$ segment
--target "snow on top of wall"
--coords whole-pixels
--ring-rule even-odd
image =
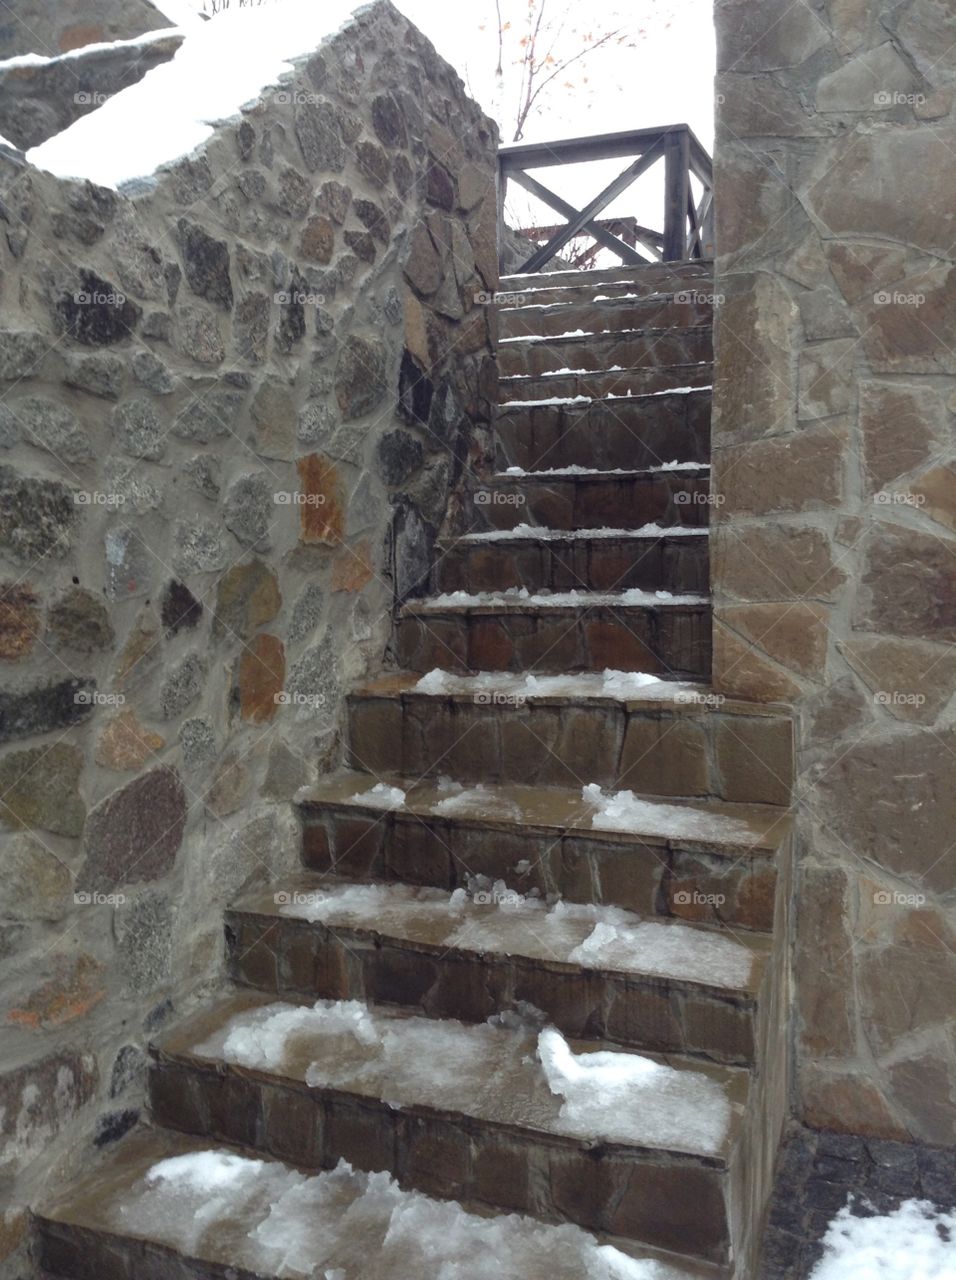
[[[29,162],[60,177],[86,179],[110,189],[153,173],[161,166],[190,153],[210,138],[217,124],[233,116],[291,69],[291,61],[314,50],[324,39],[341,29],[363,5],[356,0],[287,0],[283,5],[228,9],[214,19],[185,29],[186,39],[173,58],[60,133],[26,153]]]
[[[0,73],[19,68],[45,67],[55,63],[64,63],[101,52],[121,49],[136,50],[184,33],[178,26],[171,26],[166,28],[150,31],[130,39],[91,43],[51,56],[29,53],[19,55],[0,61]]]

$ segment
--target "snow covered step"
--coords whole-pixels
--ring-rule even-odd
[[[498,295],[501,306],[522,306],[539,304],[546,301],[570,301],[574,293],[590,296],[615,296],[631,294],[641,297],[651,294],[677,292],[699,287],[709,293],[713,290],[714,266],[713,261],[691,261],[680,263],[659,263],[633,267],[623,266],[584,271],[570,270],[501,276]]]
[[[718,1273],[689,1261],[664,1263],[631,1247],[625,1253],[572,1226],[549,1226],[526,1216],[488,1216],[399,1187],[386,1173],[370,1174],[343,1164],[309,1176],[278,1159],[254,1157],[218,1143],[180,1134],[144,1130],[126,1139],[106,1159],[35,1212],[39,1262],[45,1276],[66,1280],[204,1280],[214,1275],[249,1280],[281,1280],[309,1276],[354,1280],[438,1280],[457,1264],[464,1280],[714,1280]],[[290,1087],[272,1088],[272,1097],[286,1103],[285,1119],[274,1104],[264,1114],[264,1126],[274,1146],[294,1149],[286,1158],[293,1161],[311,1134],[295,1133],[295,1119],[312,1108],[308,1096]]]
[[[793,771],[792,721],[786,708],[725,698],[703,685],[635,677],[606,679],[599,673],[533,678],[497,672],[466,676],[438,672],[425,675],[398,673],[375,680],[348,696],[350,767],[377,775],[449,775],[463,782],[513,783],[578,788],[592,782],[649,796],[707,797],[734,802],[788,805]]]
[[[639,470],[611,471],[578,468],[565,472],[502,473],[488,478],[471,496],[476,518],[483,521],[489,529],[510,529],[517,525],[532,524],[567,530],[607,527],[638,529],[650,523],[703,527],[709,523],[710,467],[667,466]]]
[[[498,343],[497,364],[502,378],[527,377],[536,378],[561,372],[592,372],[696,363],[713,360],[712,325],[693,327],[652,328],[596,334],[571,334],[560,337],[525,337]]]
[[[499,386],[499,405],[506,407],[516,404],[534,403],[547,405],[583,403],[595,399],[611,399],[661,393],[672,393],[684,388],[690,389],[711,388],[714,368],[710,362],[668,364],[654,357],[664,355],[663,349],[647,352],[646,362],[639,367],[605,371],[562,374],[548,374],[536,377],[502,377]]]
[[[499,591],[525,586],[534,591],[590,590],[595,592],[634,589],[703,593],[709,590],[707,529],[684,526],[661,526],[652,524],[639,529],[556,530],[523,524],[510,529],[481,532],[440,542],[433,574],[434,591],[441,593],[463,590],[472,592]]]
[[[519,307],[498,306],[498,342],[505,343],[516,338],[541,336],[549,338],[576,333],[608,333],[651,329],[688,328],[712,324],[713,310],[709,295],[701,291],[652,294],[639,298],[595,294],[586,298],[537,304],[533,295],[530,303]],[[625,291],[628,287],[618,284],[613,287]]]
[[[304,873],[241,898],[226,914],[228,966],[235,981],[287,997],[349,999],[411,1007],[429,1016],[481,1021],[498,1010],[527,1003],[544,1012],[563,1033],[663,1052],[681,1052],[743,1066],[753,1062],[760,994],[771,948],[764,935],[741,932],[735,936],[707,927],[659,920],[647,921],[622,909],[560,902],[548,908],[540,899],[500,888],[470,895],[398,884],[361,884]]]
[[[498,411],[495,427],[499,470],[515,465],[529,470],[581,466],[596,469],[638,469],[665,464],[670,461],[706,463],[709,457],[711,390],[702,390],[551,406],[518,406]]]
[[[311,871],[362,880],[396,881],[454,891],[483,878],[482,885],[503,881],[522,894],[534,893],[625,908],[641,914],[711,922],[768,932],[773,928],[778,851],[789,833],[789,816],[779,808],[708,802],[629,801],[626,795],[597,805],[579,789],[563,789],[500,784],[466,787],[447,778],[421,781],[344,771],[326,778],[296,800],[303,827],[303,861]]]
[[[635,590],[605,593],[577,591],[532,596],[518,591],[476,594],[461,592],[413,601],[404,605],[396,624],[395,645],[398,661],[404,668],[425,673],[438,666],[463,672],[496,671],[558,673],[616,668],[652,672],[666,678],[699,679],[709,676],[711,656],[711,606],[707,597]]]

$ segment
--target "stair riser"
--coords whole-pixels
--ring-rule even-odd
[[[503,1009],[524,1001],[543,1011],[566,1036],[611,1042],[656,1052],[682,1052],[733,1065],[751,1065],[755,1038],[756,1004],[733,992],[725,993],[668,979],[606,973],[500,953],[485,954],[388,939],[369,931],[233,910],[226,913],[227,966],[234,981],[286,998],[356,1000],[405,1007],[429,1017],[481,1022]]]
[[[190,1258],[151,1242],[118,1235],[111,1235],[37,1218],[35,1238],[40,1280],[174,1280],[260,1280],[259,1274],[244,1270],[240,1272],[223,1264],[219,1265],[196,1258]],[[266,1273],[261,1273],[261,1280],[274,1280]]]
[[[583,273],[579,271],[517,274],[501,277],[499,289],[502,305],[518,306],[533,302],[545,302],[552,293],[557,301],[564,301],[572,291],[591,297],[599,295],[635,294],[642,297],[659,293],[672,293],[697,287],[709,293],[713,289],[714,262],[694,261],[685,263],[655,264],[637,268],[615,267]]]
[[[633,670],[685,679],[708,678],[710,670],[711,618],[709,605],[669,608],[552,608],[539,612],[465,612],[404,616],[397,622],[395,643],[398,663],[404,670],[425,673],[437,667],[457,672],[482,671],[532,672],[540,675],[580,671]]]
[[[529,476],[502,479],[474,491],[471,497],[475,522],[489,529],[509,529],[525,522],[559,530],[607,528],[636,529],[653,522],[663,526],[687,526],[702,528],[708,526],[710,507],[710,476],[678,471],[643,474],[637,477]]]
[[[535,378],[561,369],[584,370],[598,372],[603,370],[656,368],[661,365],[690,364],[713,360],[712,329],[683,329],[652,331],[648,333],[616,334],[587,338],[554,339],[550,341],[505,343],[498,346],[497,361],[500,376],[504,378],[529,376]]]
[[[353,808],[328,806],[303,808],[303,862],[311,870],[355,880],[401,883],[452,890],[467,886],[469,877],[482,875],[527,894],[534,890],[574,902],[589,902],[631,910],[644,917],[727,924],[735,928],[769,932],[773,925],[776,867],[770,854],[733,856],[590,834],[494,827],[452,819],[397,812],[356,813]],[[515,872],[518,863],[530,864],[528,872]]]
[[[709,462],[711,391],[693,393],[654,397],[645,400],[600,402],[585,406],[545,406],[501,411],[496,422],[497,453],[499,470],[515,465],[527,470],[581,466],[598,469],[638,469],[674,462]]]
[[[677,593],[707,593],[709,589],[708,545],[706,537],[680,535],[669,538],[644,538],[636,540],[601,538],[563,542],[557,540],[535,543],[458,544],[448,549],[437,562],[433,575],[433,591],[440,592],[463,590],[474,592],[505,590],[523,586],[534,592],[546,589],[555,591],[586,590],[599,592],[637,588],[648,590],[664,589]]]
[[[498,311],[498,340],[528,336],[556,336],[580,330],[587,334],[646,329],[689,328],[713,324],[713,309],[708,297],[702,290],[689,290],[676,296],[652,297],[640,301],[594,302],[590,299],[549,306],[535,299],[538,304]],[[594,294],[601,295],[601,289],[595,289]]]
[[[728,1173],[715,1161],[691,1157],[648,1155],[629,1149],[598,1147],[592,1150],[573,1141],[542,1134],[515,1133],[505,1127],[443,1113],[394,1109],[376,1099],[240,1074],[229,1068],[223,1075],[204,1063],[163,1058],[152,1067],[150,1093],[154,1119],[172,1128],[274,1155],[309,1170],[332,1168],[342,1158],[361,1170],[390,1172],[406,1188],[499,1211],[526,1213],[549,1222],[572,1222],[586,1228],[720,1263],[729,1256],[729,1233],[725,1189]]]
[[[630,370],[550,376],[541,378],[502,379],[499,390],[499,401],[502,405],[517,401],[546,401],[584,396],[589,399],[647,395],[673,391],[683,387],[702,388],[712,386],[713,370],[709,363],[672,366],[663,363],[656,367],[650,364],[646,367]]]
[[[592,782],[653,796],[700,796],[747,803],[788,804],[793,771],[792,726],[786,717],[741,715],[690,707],[672,712],[630,709],[622,702],[549,703],[516,699],[513,695],[483,691],[474,701],[408,696],[401,698],[355,695],[349,698],[349,766],[360,771],[416,777],[447,774],[461,781],[514,782],[574,788]]]

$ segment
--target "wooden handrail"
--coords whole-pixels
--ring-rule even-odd
[[[662,158],[665,165],[663,231],[641,236],[642,245],[664,262],[714,256],[713,173],[711,158],[686,123],[651,129],[632,130],[544,143],[518,144],[500,148],[498,186],[499,245],[504,243],[504,206],[508,180],[515,182],[567,220],[561,227],[547,229],[549,237],[518,270],[522,273],[538,272],[571,240],[585,232],[596,241],[595,249],[582,256],[592,257],[598,246],[611,250],[624,264],[633,265],[649,261],[609,229],[615,219],[599,219],[598,214]],[[623,157],[635,157],[623,172],[580,210],[575,208],[528,174],[526,170]],[[695,204],[690,184],[691,175],[704,187],[699,202]]]

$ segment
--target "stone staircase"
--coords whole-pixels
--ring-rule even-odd
[[[790,722],[781,709],[725,699],[711,691],[707,540],[711,332],[709,263],[509,278],[499,316],[501,387],[497,474],[474,479],[467,498],[467,532],[441,545],[429,595],[401,607],[394,638],[395,668],[349,697],[347,767],[301,799],[303,870],[295,882],[263,887],[234,904],[225,922],[232,995],[156,1040],[149,1083],[152,1125],[36,1214],[43,1274],[65,1280],[323,1275],[328,1280],[428,1280],[454,1259],[465,1277],[751,1280],[787,1093]]]

